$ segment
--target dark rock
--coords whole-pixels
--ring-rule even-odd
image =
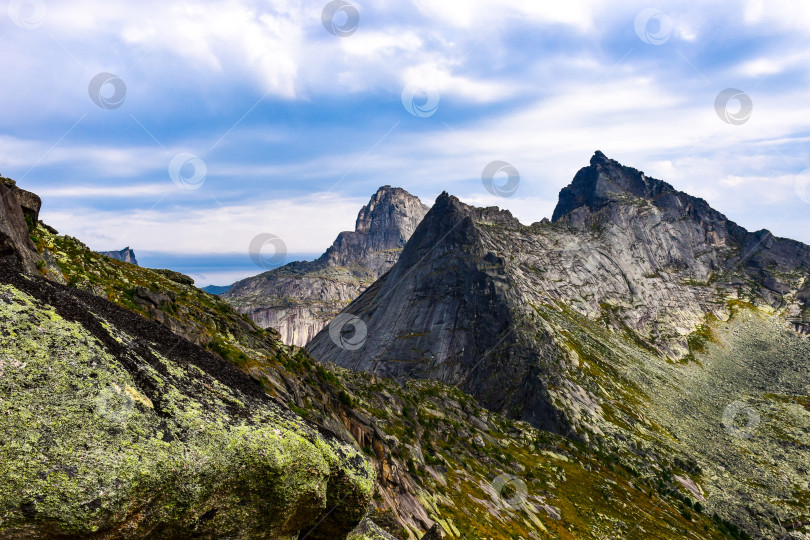
[[[444,537],[444,531],[438,523],[435,523],[431,528],[420,540],[442,540]]]
[[[57,230],[51,226],[41,221],[39,223],[40,227],[41,226],[46,230],[52,234],[57,235],[59,234]]]
[[[174,292],[168,291],[164,292],[154,291],[141,287],[136,287],[134,291],[133,297],[136,303],[154,306],[156,308],[169,306],[176,300]]]
[[[377,540],[396,540],[398,539],[387,532],[370,518],[366,517],[349,536],[350,539]]]
[[[553,213],[552,221],[556,222],[568,215],[575,209],[586,208],[594,213],[613,203],[627,203],[629,199],[635,198],[649,201],[660,209],[668,219],[687,216],[701,224],[704,229],[715,233],[712,244],[729,239],[738,242],[745,237],[746,231],[709,206],[706,201],[676,190],[668,183],[647,176],[642,172],[630,167],[624,166],[597,150],[591,159],[590,166],[581,169],[575,176],[571,184],[561,190],[558,203]]]
[[[185,285],[194,285],[195,281],[190,277],[182,273],[167,269],[156,269],[154,271],[160,274],[177,283]]]
[[[38,223],[39,213],[42,203],[41,198],[36,194],[18,187],[15,181],[9,178],[0,177],[0,182],[15,192],[16,196],[25,216],[34,224]]]
[[[0,185],[0,260],[5,264],[9,264],[29,274],[37,274],[37,265],[41,260],[31,239],[23,208],[18,198],[20,191],[13,183],[11,188],[4,178]]]

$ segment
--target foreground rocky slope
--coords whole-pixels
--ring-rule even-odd
[[[42,236],[54,234],[23,219],[23,210],[13,190],[4,190],[0,224],[2,228],[0,276],[0,454],[0,535],[4,538],[96,537],[101,538],[176,538],[193,537],[280,538],[304,533],[310,538],[344,538],[363,517],[374,487],[374,472],[358,449],[289,411],[233,364],[157,324],[93,294],[44,277],[62,270],[56,261],[51,268],[44,258],[60,254],[56,246],[44,247]]]
[[[354,232],[341,232],[330,248],[316,261],[291,263],[284,266],[238,282],[223,294],[224,298],[262,327],[277,329],[285,343],[303,346],[336,314],[393,265],[403,247],[429,208],[403,189],[383,186],[359,212]]]
[[[757,535],[798,534],[810,519],[806,473],[810,463],[805,441],[810,433],[810,416],[807,409],[810,356],[807,334],[810,292],[810,248],[792,240],[774,238],[767,230],[750,234],[699,200],[597,153],[562,194],[553,221],[523,226],[507,212],[469,207],[443,193],[415,232],[395,266],[344,310],[368,334],[361,347],[345,347],[325,328],[307,347],[317,359],[402,380],[409,378],[435,379],[469,392],[489,409],[606,450],[649,479],[661,473],[649,456],[671,455],[690,465],[680,479],[706,507]]]

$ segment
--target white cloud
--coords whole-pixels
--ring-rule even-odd
[[[450,25],[465,28],[477,27],[486,28],[497,25],[499,21],[510,18],[528,20],[535,23],[567,25],[579,31],[592,29],[603,2],[591,0],[569,0],[565,2],[529,2],[522,0],[505,0],[495,3],[484,0],[413,0],[416,7],[428,18],[438,19]]]
[[[803,50],[799,52],[782,51],[774,53],[769,56],[763,56],[744,62],[735,69],[739,74],[745,77],[756,78],[779,74],[791,69],[799,69],[806,70],[810,65],[810,52]]]
[[[202,68],[226,76],[235,65],[258,76],[265,91],[286,98],[296,98],[298,67],[303,46],[302,11],[291,8],[287,1],[273,1],[260,12],[247,3],[232,1],[214,6],[188,2],[167,4],[161,3],[157,9],[142,19],[130,19],[122,33],[125,42],[132,45],[155,47],[168,51]]]
[[[304,197],[256,201],[243,204],[206,208],[169,207],[175,201],[170,197],[152,209],[125,212],[113,211],[100,212],[91,210],[49,211],[47,205],[43,210],[41,219],[63,233],[80,238],[92,248],[98,250],[113,250],[128,245],[134,249],[181,254],[208,253],[247,253],[250,242],[259,233],[271,233],[281,237],[290,253],[312,253],[324,251],[342,230],[353,230],[357,213],[368,199],[342,197],[333,193],[318,193]]]
[[[97,175],[103,177],[109,182],[114,182],[121,178],[129,178],[147,174],[154,174],[171,185],[168,170],[169,163],[178,153],[187,151],[189,147],[207,148],[211,142],[199,144],[195,142],[173,148],[160,148],[155,144],[144,146],[137,145],[89,144],[75,143],[68,140],[46,141],[19,138],[8,136],[0,136],[0,160],[3,164],[16,169],[30,170],[28,181],[36,182],[37,169],[47,166],[78,170],[85,175]]]
[[[118,186],[78,186],[74,185],[65,187],[50,187],[36,188],[37,194],[48,200],[54,201],[59,198],[70,199],[81,199],[94,197],[115,198],[148,197],[159,195],[166,195],[177,190],[177,186],[167,182],[160,184],[137,184]]]
[[[792,0],[745,0],[743,8],[743,20],[750,25],[770,25],[785,30],[797,30],[804,33],[810,24],[810,6],[807,2]]]
[[[514,96],[523,87],[512,82],[478,80],[462,76],[452,75],[452,68],[440,65],[434,62],[429,62],[405,69],[402,75],[402,81],[403,87],[409,86],[437,92],[441,95],[469,102],[480,103],[499,102]]]

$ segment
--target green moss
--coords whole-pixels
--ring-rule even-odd
[[[34,515],[39,533],[83,536],[123,526],[146,531],[158,528],[163,536],[186,536],[190,530],[247,539],[257,534],[290,535],[317,522],[330,500],[346,499],[357,505],[370,500],[375,474],[354,448],[327,441],[302,423],[286,418],[266,405],[252,404],[249,417],[233,411],[244,399],[195,367],[177,366],[166,358],[158,357],[166,369],[165,375],[132,354],[129,360],[139,362],[139,382],[80,324],[68,321],[10,286],[0,286],[0,396],[0,428],[5,442],[0,447],[0,535],[29,527]],[[124,342],[133,338],[118,334]],[[150,380],[147,391],[141,385]]]
[[[718,342],[710,325],[718,320],[712,313],[708,313],[705,318],[706,322],[698,326],[687,338],[687,344],[689,352],[682,360],[683,363],[696,360],[696,354],[701,354],[706,352],[708,344]]]

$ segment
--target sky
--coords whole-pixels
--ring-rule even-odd
[[[763,229],[810,244],[810,2],[769,0],[674,2],[419,0],[334,1],[242,0],[205,1],[11,0],[0,12],[0,59],[5,79],[0,87],[0,172],[44,198],[41,220],[101,251],[133,247],[142,265],[183,270],[202,284],[227,284],[279,263],[322,253],[340,231],[352,229],[358,211],[381,184],[403,187],[430,205],[443,190],[472,205],[505,207],[526,225],[551,216],[559,192],[596,150],[701,198],[749,230]],[[258,261],[250,244],[271,234],[270,256]]]

